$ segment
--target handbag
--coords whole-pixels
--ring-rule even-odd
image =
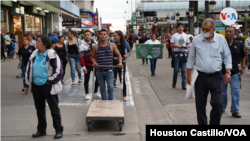
[[[5,44],[6,46],[10,44],[9,40],[8,42],[5,36]]]

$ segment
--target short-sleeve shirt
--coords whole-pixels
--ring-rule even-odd
[[[233,75],[239,73],[239,69],[238,65],[240,61],[240,58],[244,58],[245,57],[245,53],[242,43],[238,42],[240,41],[235,40],[234,41],[231,46],[228,44],[229,47],[231,52],[232,60],[232,66],[231,75]],[[226,72],[224,63],[223,62],[222,69],[222,73],[225,74],[225,72]]]
[[[190,42],[188,35],[183,32],[182,34],[176,33],[172,36],[170,42],[173,43],[174,43],[174,45],[186,46],[187,45],[185,44]],[[188,50],[183,48],[178,49],[180,48],[174,48],[174,51],[181,51],[185,52]]]
[[[151,39],[149,40],[148,40],[144,43],[147,44],[162,44],[157,40],[154,41],[154,43]]]
[[[33,51],[37,49],[33,46],[29,45],[30,46],[26,49],[22,46],[23,47],[19,48],[18,53],[19,56],[22,56],[22,61],[24,65],[27,65],[29,59]]]
[[[36,45],[36,40],[34,40],[30,43],[28,44],[35,47]]]

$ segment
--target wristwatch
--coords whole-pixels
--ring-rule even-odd
[[[244,69],[246,68],[244,67],[240,67]]]
[[[231,72],[225,72],[228,73],[231,75]]]

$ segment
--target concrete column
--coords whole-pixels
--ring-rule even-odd
[[[193,18],[189,18],[189,31],[191,35],[194,35],[194,29],[193,26],[194,28],[193,24],[194,20]]]
[[[53,19],[52,20],[52,24],[53,22],[51,29],[52,29],[52,33],[55,31],[59,31],[59,35],[62,35],[62,17],[59,16],[59,14],[52,14]],[[57,26],[57,29],[54,28]]]
[[[209,18],[209,1],[205,1],[205,18]]]

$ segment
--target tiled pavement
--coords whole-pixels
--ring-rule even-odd
[[[85,95],[84,84],[84,77],[82,77],[82,83],[80,84],[76,83],[76,84],[73,88],[71,85],[71,79],[67,80],[64,85],[63,88],[63,89],[59,96],[59,105],[82,105],[89,106],[91,102],[92,99],[88,100],[85,100]],[[123,102],[124,106],[133,106],[134,104],[133,98],[131,85],[130,81],[130,77],[128,71],[129,71],[127,68],[126,76],[127,92],[127,97],[128,101],[124,102],[126,101]],[[117,83],[117,88],[114,88],[114,99],[121,99],[121,87],[120,83]],[[92,91],[92,72],[91,74],[89,84],[89,92],[91,95]],[[76,73],[75,83],[76,82],[78,82],[78,77]],[[100,93],[99,87],[98,89],[98,93]],[[92,96],[89,97],[92,98]]]

